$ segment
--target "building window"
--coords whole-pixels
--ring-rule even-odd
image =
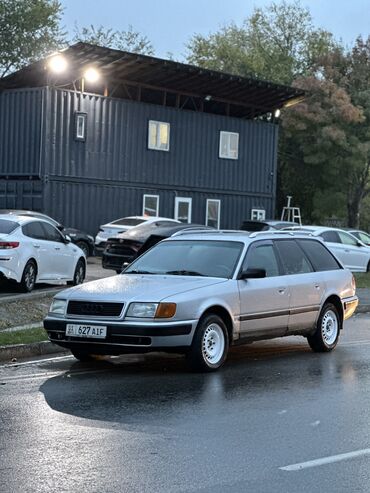
[[[159,212],[159,196],[157,195],[149,195],[145,194],[143,198],[143,215],[146,216],[158,216]]]
[[[263,209],[252,209],[251,212],[251,220],[254,220],[261,221],[265,220],[266,211]]]
[[[239,135],[239,133],[222,131],[220,132],[219,155],[220,158],[229,159],[238,159]]]
[[[220,200],[212,199],[207,199],[206,210],[206,225],[209,226],[219,229],[220,225],[220,212],[221,202]]]
[[[192,198],[176,197],[175,200],[175,219],[180,221],[183,223],[190,223],[191,221],[192,207]]]
[[[85,113],[76,112],[75,115],[75,140],[80,141],[85,141],[86,139],[86,130],[87,114]]]
[[[170,128],[170,124],[165,122],[161,122],[155,121],[150,120],[148,130],[148,148],[154,150],[170,151],[169,150]]]

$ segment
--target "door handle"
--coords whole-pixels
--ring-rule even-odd
[[[60,250],[60,247],[55,247],[55,250]]]
[[[349,249],[345,249],[345,253],[350,253],[350,250]]]
[[[287,288],[278,288],[279,295],[280,294],[284,294],[286,289]]]
[[[319,284],[315,284],[315,288],[318,290],[320,290],[320,285]]]
[[[32,245],[36,248],[40,248],[40,245],[36,244],[34,244]]]

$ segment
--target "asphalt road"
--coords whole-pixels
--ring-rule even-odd
[[[132,493],[153,492],[251,492],[255,493],[284,492],[369,492],[370,485],[370,316],[362,314],[347,322],[338,347],[330,354],[313,354],[303,339],[293,338],[264,342],[233,349],[225,367],[215,374],[193,374],[188,372],[183,358],[172,355],[123,356],[83,365],[69,356],[0,367],[0,492],[128,492]]]
[[[55,285],[47,284],[37,284],[32,292],[26,294],[20,293],[16,283],[5,281],[1,281],[0,286],[0,300],[3,298],[12,297],[15,295],[19,298],[26,298],[34,295],[38,293],[56,292],[66,287],[65,283]],[[90,281],[111,276],[116,274],[116,272],[112,270],[103,269],[101,265],[101,257],[89,257],[87,261],[86,281]]]

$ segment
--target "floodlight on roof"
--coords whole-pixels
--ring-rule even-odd
[[[53,73],[58,74],[62,73],[66,70],[68,65],[67,61],[65,57],[59,54],[52,56],[48,61],[48,67]]]
[[[87,69],[86,69],[84,73],[84,77],[87,82],[93,83],[97,82],[100,78],[100,74],[97,69],[91,67]]]

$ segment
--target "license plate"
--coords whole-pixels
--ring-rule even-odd
[[[76,337],[89,338],[95,338],[102,339],[106,338],[107,332],[107,326],[99,326],[72,324],[67,324],[66,331],[66,336]]]

